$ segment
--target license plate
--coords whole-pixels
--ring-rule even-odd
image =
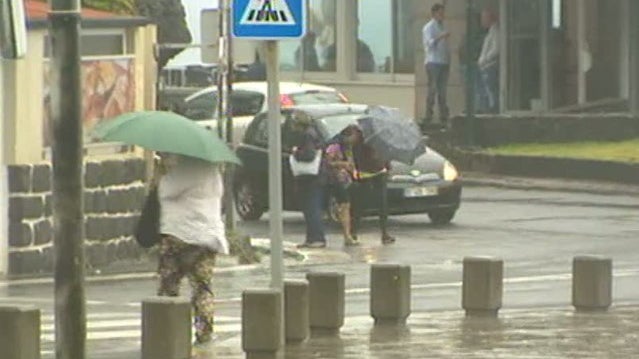
[[[427,197],[434,196],[438,195],[438,191],[437,187],[412,187],[410,188],[406,188],[404,191],[404,196],[408,198],[423,197]]]

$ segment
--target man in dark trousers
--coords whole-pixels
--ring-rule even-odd
[[[395,242],[395,238],[388,233],[387,223],[388,217],[387,184],[388,177],[389,163],[379,158],[373,148],[364,143],[361,132],[359,132],[359,138],[353,148],[353,155],[356,167],[355,176],[355,182],[352,186],[352,216],[353,224],[351,229],[353,237],[357,237],[359,223],[364,214],[363,212],[367,201],[373,200],[378,210],[380,231],[382,244],[391,244]]]

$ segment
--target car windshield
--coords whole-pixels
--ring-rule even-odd
[[[345,99],[338,93],[334,91],[308,91],[306,92],[290,94],[289,96],[295,105],[308,105],[325,104],[346,103]]]
[[[317,121],[320,129],[323,133],[326,139],[332,139],[337,135],[343,130],[350,125],[357,124],[357,120],[364,115],[360,113],[356,113],[354,114],[350,113],[348,114],[336,115],[324,117],[318,120]]]

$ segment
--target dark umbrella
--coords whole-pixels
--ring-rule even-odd
[[[366,115],[358,120],[358,122],[363,134],[365,143],[369,145],[377,151],[378,155],[387,161],[399,161],[411,165],[414,163],[415,159],[426,152],[426,142],[415,122],[401,113],[398,109],[380,106],[372,106],[367,109]]]

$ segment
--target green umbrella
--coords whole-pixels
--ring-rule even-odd
[[[93,130],[93,136],[99,140],[117,142],[139,146],[150,150],[178,154],[197,158],[215,163],[224,162],[240,164],[239,160],[232,150],[213,132],[184,117],[171,112],[154,111],[127,113],[101,123]]]

